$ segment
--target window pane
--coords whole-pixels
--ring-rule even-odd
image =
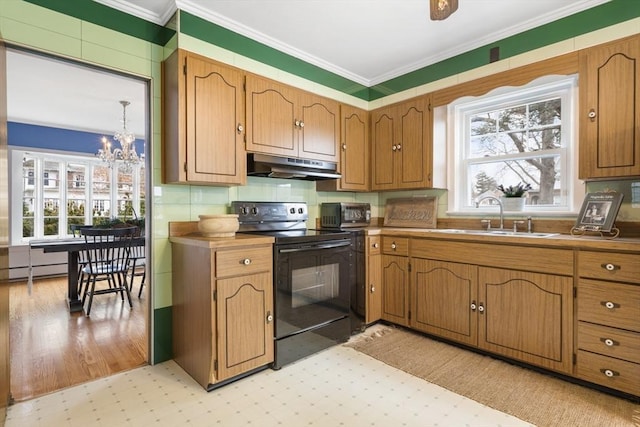
[[[23,231],[22,233],[22,237],[34,237],[34,207],[35,199],[32,197],[23,197],[23,210],[22,227]]]
[[[118,183],[117,184],[117,200],[118,208],[117,217],[122,220],[135,217],[133,203],[133,175],[132,171],[126,171],[120,168],[117,174]]]
[[[467,206],[473,206],[476,199],[483,196],[490,195],[497,197],[503,195],[495,186],[501,184],[508,186],[523,183],[529,183],[533,188],[526,193],[525,205],[543,205],[552,206],[564,203],[559,180],[559,173],[560,155],[554,156],[476,164],[469,166],[469,173],[470,180],[468,192],[470,198],[467,202]]]
[[[111,215],[110,197],[111,185],[111,170],[108,166],[96,165],[93,169],[92,198],[93,196],[93,224],[99,224],[105,220],[110,219]]]
[[[85,165],[68,163],[67,168],[67,225],[66,229],[68,234],[71,234],[70,224],[85,225],[85,207],[87,202],[86,197],[85,178],[87,169]]]
[[[44,196],[43,213],[44,224],[43,231],[44,236],[55,236],[59,234],[60,197],[60,188],[59,184],[60,170],[60,162],[45,161],[43,175],[43,192]]]

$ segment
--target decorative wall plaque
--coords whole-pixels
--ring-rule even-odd
[[[397,227],[424,228],[436,228],[437,214],[437,197],[416,197],[414,198],[404,198],[388,199],[385,206],[384,226]]]

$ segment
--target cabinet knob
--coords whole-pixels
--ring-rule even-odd
[[[272,322],[274,318],[270,311],[268,312],[267,313],[266,319],[267,323],[271,323]]]
[[[242,133],[244,129],[242,125],[243,124],[238,123],[237,128],[237,133],[240,134]]]
[[[396,149],[397,147],[397,151],[400,151],[401,149],[401,144],[397,144]]]
[[[374,293],[375,291],[375,287],[372,283],[370,286],[370,293]]]
[[[395,242],[394,241],[391,245],[391,249],[395,250],[397,246]]]
[[[395,145],[396,144],[392,145],[392,151],[396,151],[397,150],[397,146]]]
[[[620,308],[620,304],[612,302],[613,301],[601,301],[601,305],[607,308],[607,309],[611,309]]]
[[[485,309],[482,302],[480,304],[479,302],[478,309],[477,307],[479,313],[484,313]]]
[[[300,121],[299,123],[299,127],[302,128],[304,128],[305,124],[304,126],[304,121]]]
[[[597,115],[594,109],[593,108],[589,110],[588,115],[589,118],[592,122],[596,120],[595,119]]]
[[[601,264],[601,267],[607,270],[607,271],[611,271],[620,270],[621,268],[621,266],[610,263],[604,263],[606,264]]]
[[[610,378],[617,376],[621,375],[620,374],[619,372],[611,370],[612,369],[606,369],[602,368],[604,369],[600,369],[600,372],[604,374],[606,376]]]
[[[600,338],[600,341],[604,343],[606,346],[611,347],[618,345],[619,345],[619,343],[609,338]]]
[[[296,127],[300,127],[300,123],[301,123],[299,120],[295,119],[294,122],[294,126]]]
[[[251,259],[247,258],[244,259],[240,262],[245,265],[250,265],[251,263]]]
[[[472,311],[476,311],[477,307],[475,300],[471,303],[470,307]]]
[[[346,151],[347,145],[345,144],[342,145],[342,150],[345,151]]]
[[[377,242],[373,244],[373,248],[377,248],[375,249],[379,248],[379,242],[378,244]]]

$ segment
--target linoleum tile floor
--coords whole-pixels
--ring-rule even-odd
[[[9,406],[6,427],[45,426],[214,426],[298,427],[307,426],[330,427],[335,426],[358,427],[362,426],[453,427],[530,426],[532,425],[401,371],[343,345],[337,345],[276,371],[267,369],[208,393],[173,361],[134,369]]]

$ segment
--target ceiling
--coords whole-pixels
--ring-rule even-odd
[[[459,9],[444,21],[431,21],[429,17],[429,0],[94,0],[163,26],[178,8],[366,86],[371,86],[467,51],[598,5],[610,0],[459,0]]]
[[[446,20],[434,22],[429,19],[429,0],[93,0],[163,26],[171,18],[177,8],[188,12],[356,82],[371,86],[450,57],[598,5],[610,0],[459,0],[459,9]],[[145,82],[79,65],[11,50],[7,58],[8,76],[8,120],[111,134],[122,125],[122,108],[118,101],[127,99],[132,104],[126,109],[130,128],[139,139],[146,134],[147,110],[147,90]]]

